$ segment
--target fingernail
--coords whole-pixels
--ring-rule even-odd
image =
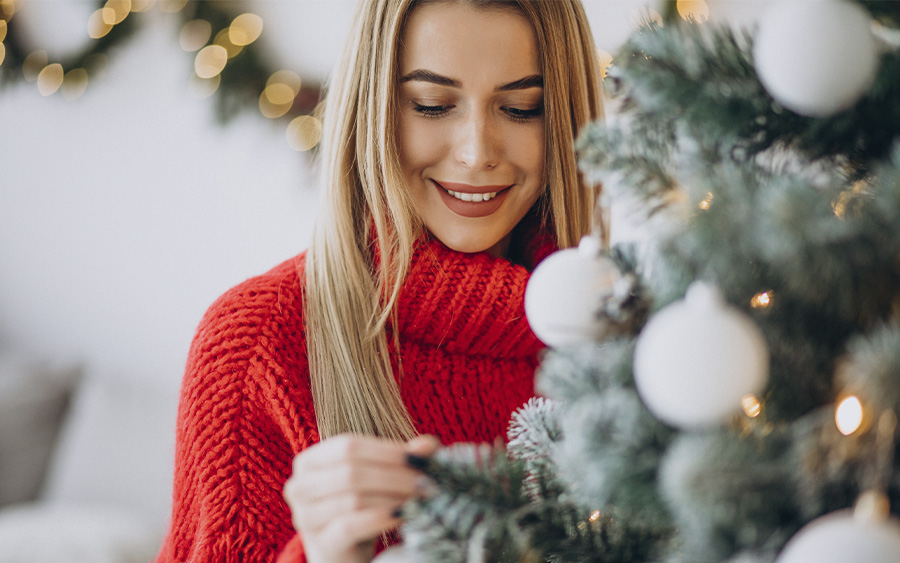
[[[393,511],[392,516],[392,517],[397,518],[399,518],[403,516],[403,508],[404,507],[400,506]]]
[[[428,460],[427,458],[419,456],[412,454],[407,454],[406,459],[408,465],[413,468],[420,470],[424,470],[427,464]]]

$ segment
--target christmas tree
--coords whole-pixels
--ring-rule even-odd
[[[635,200],[646,240],[609,246],[599,235],[551,256],[535,270],[526,297],[526,312],[537,335],[550,346],[536,377],[539,397],[514,414],[507,445],[459,445],[442,452],[426,468],[437,486],[427,498],[406,506],[406,548],[414,561],[715,562],[900,561],[900,483],[896,423],[900,402],[900,41],[900,1],[781,2],[750,32],[693,21],[647,22],[615,56],[606,84],[614,104],[610,119],[581,133],[576,145],[585,177],[603,185],[602,207]]]

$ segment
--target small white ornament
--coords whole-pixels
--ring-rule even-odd
[[[849,510],[842,510],[825,515],[809,523],[793,536],[777,559],[777,563],[897,563],[900,559],[900,521],[896,518],[863,518]]]
[[[700,428],[720,424],[726,417],[741,410],[741,399],[747,395],[758,393],[764,388],[768,378],[768,352],[764,337],[755,323],[742,312],[725,304],[715,287],[696,281],[689,288],[684,301],[670,304],[652,316],[638,338],[634,356],[634,378],[639,394],[650,411],[665,423],[681,428]]]
[[[600,254],[599,245],[593,237],[585,237],[577,248],[559,250],[542,261],[532,273],[525,292],[524,305],[527,319],[535,335],[548,346],[559,347],[596,340],[603,336],[607,322],[597,313],[603,298],[612,295],[616,283],[621,277],[621,273],[613,261]]]
[[[780,2],[761,18],[754,42],[753,56],[760,80],[774,99],[787,108],[803,115],[818,117],[828,116],[848,108],[857,102],[873,83],[878,68],[879,56],[876,42],[871,30],[872,19],[863,7],[843,0]]]

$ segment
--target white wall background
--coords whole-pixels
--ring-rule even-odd
[[[111,57],[107,73],[76,100],[41,96],[33,83],[19,82],[0,90],[0,345],[59,360],[80,360],[93,370],[139,377],[164,378],[177,388],[193,330],[207,306],[227,288],[299,252],[308,244],[317,190],[306,157],[289,149],[283,138],[283,125],[249,113],[223,128],[214,119],[212,101],[195,99],[188,88],[193,56],[180,50],[175,16],[155,12],[135,15],[146,23],[136,37]],[[338,54],[353,7],[345,0],[258,0],[247,7],[265,18],[263,41],[282,64],[307,76],[324,76]],[[34,47],[62,51],[85,40],[84,22],[95,4],[84,0],[24,0],[20,17],[30,17]],[[628,36],[635,13],[646,2],[634,0],[586,0],[598,46],[611,52]],[[711,2],[714,17],[728,14],[749,23],[767,2]]]

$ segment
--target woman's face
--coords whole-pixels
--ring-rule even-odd
[[[511,232],[542,193],[545,152],[542,80],[535,35],[527,19],[515,10],[482,10],[463,3],[435,3],[419,6],[410,14],[402,38],[400,57],[399,110],[398,114],[400,163],[426,228],[449,248],[466,253],[487,251],[498,257],[506,253]]]

